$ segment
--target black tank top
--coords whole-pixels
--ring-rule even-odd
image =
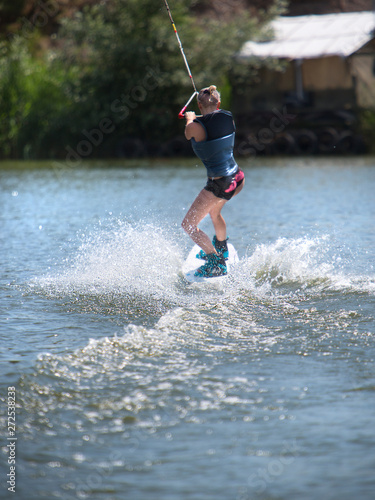
[[[200,123],[205,129],[207,133],[207,141],[217,139],[232,134],[235,130],[235,126],[232,115],[229,111],[222,110],[218,110],[211,113],[196,118],[194,122]]]

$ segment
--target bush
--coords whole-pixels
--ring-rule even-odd
[[[38,53],[38,31],[26,38],[16,37],[2,45],[0,93],[1,116],[0,145],[4,157],[64,157],[68,147],[73,148],[93,130],[99,131],[104,140],[97,140],[92,155],[113,156],[119,143],[126,138],[139,138],[150,143],[159,143],[182,133],[183,126],[176,116],[193,91],[163,0],[111,0],[88,7],[62,22],[54,48],[42,54]],[[191,17],[187,0],[173,0],[173,15],[198,89],[211,84],[223,87],[223,96],[228,102],[231,92],[229,75],[234,72],[237,64],[233,56],[245,41],[259,33],[261,23],[244,12],[239,17],[222,20]]]
[[[70,134],[67,124],[67,118],[72,105],[65,90],[67,74],[63,69],[42,58],[32,57],[30,49],[31,41],[16,36],[11,42],[2,45],[3,57],[0,58],[0,69],[2,76],[0,83],[0,146],[3,157],[20,158],[35,158],[52,156],[56,154],[62,154],[62,140]]]
[[[369,153],[375,154],[375,110],[371,109],[366,109],[368,110],[363,110],[360,114],[360,132],[362,136],[367,149]]]

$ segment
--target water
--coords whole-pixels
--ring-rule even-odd
[[[247,177],[244,191],[224,208],[231,243],[237,248],[241,261],[224,285],[186,285],[179,270],[192,244],[179,227],[188,206],[204,182],[204,173],[194,160],[93,165],[86,168],[52,170],[43,164],[23,166],[4,164],[0,174],[1,226],[1,409],[0,498],[37,499],[164,500],[209,500],[374,499],[375,439],[374,435],[375,231],[375,159],[349,159],[272,160],[241,163]],[[11,453],[7,416],[7,387],[16,388],[16,446]],[[15,454],[16,494],[7,491],[11,454]],[[201,226],[212,234],[209,220]]]

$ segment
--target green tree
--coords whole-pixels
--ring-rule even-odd
[[[0,72],[2,76],[0,80],[0,156],[9,158],[42,157],[49,157],[64,153],[61,141],[68,138],[66,131],[66,125],[68,121],[69,110],[72,106],[72,102],[64,88],[67,75],[63,68],[59,69],[55,66],[52,71],[51,63],[43,57],[36,57],[32,55],[33,51],[31,47],[34,40],[15,36],[10,42],[3,42],[0,46],[2,57],[0,57]]]
[[[178,121],[177,114],[193,91],[163,0],[108,0],[87,7],[62,21],[58,34],[48,51],[40,52],[38,42],[40,35],[37,30],[27,37],[15,36],[0,47],[0,70],[2,77],[0,81],[0,146],[3,156],[24,157],[64,157],[68,146],[73,150],[79,142],[90,137],[95,146],[89,154],[110,156],[116,153],[116,146],[126,137],[142,138],[150,143],[157,143],[182,134],[182,123]],[[244,71],[233,56],[246,40],[260,36],[264,24],[283,9],[285,0],[277,0],[274,8],[253,19],[245,9],[234,15],[230,9],[224,10],[223,18],[194,15],[203,0],[174,0],[169,3],[197,88],[215,83],[223,91],[224,103],[226,107],[231,91],[229,77],[234,74],[241,75]]]
[[[111,117],[116,127],[116,133],[111,136],[115,140],[119,135],[145,137],[151,140],[161,140],[176,134],[181,127],[177,120],[177,113],[193,91],[163,0],[112,0],[106,3],[94,6],[76,14],[74,19],[66,20],[60,33],[60,39],[63,47],[58,56],[66,66],[77,68],[77,79],[70,85],[76,106],[75,123],[84,128],[96,126],[103,116]],[[259,35],[262,24],[270,18],[264,15],[262,20],[253,18],[245,11],[233,18],[221,19],[194,17],[188,9],[192,3],[185,0],[175,0],[169,4],[197,86],[201,87],[214,83],[230,94],[228,75],[238,65],[233,57],[245,41]]]

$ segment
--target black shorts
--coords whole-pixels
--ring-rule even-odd
[[[242,184],[244,180],[244,174],[240,169],[236,173],[231,176],[227,176],[216,179],[209,178],[206,185],[204,189],[213,193],[216,197],[227,200],[231,199],[235,193],[238,186]]]

